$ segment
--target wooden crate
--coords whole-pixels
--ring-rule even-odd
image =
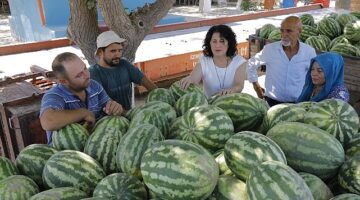
[[[360,1],[358,0],[336,0],[335,7],[337,9],[343,9],[353,11],[360,11]]]

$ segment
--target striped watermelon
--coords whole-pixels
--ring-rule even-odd
[[[148,97],[147,95],[146,103],[153,101],[160,101],[170,104],[168,105],[174,106],[175,104],[175,99],[172,94],[171,91],[165,88],[157,88],[149,92]]]
[[[192,108],[182,116],[180,122],[177,123],[177,128],[174,128],[175,132],[171,132],[172,136],[178,139],[189,141],[200,144],[211,152],[214,152],[224,147],[224,146],[229,137],[234,134],[234,128],[231,120],[227,113],[221,109],[215,106],[211,105],[205,105]]]
[[[90,195],[98,182],[105,177],[105,173],[100,164],[94,159],[88,155],[84,153],[76,151],[70,150],[65,150],[57,153],[50,157],[45,166],[42,174],[44,183],[48,188],[69,187],[75,187],[85,192]]]
[[[219,175],[233,175],[233,174],[227,165],[225,159],[224,153],[224,149],[221,149],[219,150],[212,155],[215,157],[215,161],[218,163],[219,167]]]
[[[240,180],[235,177],[231,176],[227,176],[225,175],[219,177],[217,185],[211,196],[208,200],[228,200],[247,199],[246,186],[246,184]]]
[[[347,142],[357,133],[359,126],[359,118],[356,112],[353,107],[349,104],[341,100],[335,99],[327,99],[318,103],[310,109],[305,117],[304,122],[318,127],[326,131],[332,135],[336,138],[343,144]]]
[[[353,193],[358,194],[360,195],[360,167],[359,169],[360,163],[360,155],[355,155],[350,159],[345,161],[345,162],[341,167],[338,174],[338,180],[341,187]]]
[[[93,132],[87,141],[84,149],[84,153],[86,153],[99,162],[106,174],[110,174],[116,172],[117,167],[116,166],[116,150],[121,138],[124,134],[117,128],[110,125],[108,126],[103,126],[103,129],[98,128]]]
[[[140,112],[145,110],[152,111],[157,111],[163,114],[167,119],[167,120],[169,123],[173,121],[176,117],[176,112],[174,108],[171,105],[164,102],[158,101],[152,101],[142,105],[137,109],[132,110],[129,114],[130,119],[133,119],[134,116]]]
[[[354,43],[360,42],[360,20],[358,20],[355,22],[349,23],[345,25],[344,30],[344,36],[349,40]]]
[[[187,111],[191,108],[194,107],[203,105],[207,105],[208,103],[205,95],[201,93],[197,92],[192,92],[184,95],[178,99],[175,105],[175,109],[177,113],[177,116],[181,116]]]
[[[337,13],[333,12],[327,14],[326,13],[325,18],[331,18],[335,20],[337,19],[338,15]]]
[[[99,120],[98,120],[93,128],[93,132],[97,129],[103,129],[110,126],[110,127],[114,127],[119,129],[122,133],[126,133],[127,130],[129,126],[129,121],[127,118],[120,116],[106,116],[104,117],[103,117]]]
[[[108,198],[102,197],[92,197],[90,198],[84,198],[80,200],[110,200]]]
[[[140,166],[141,158],[147,148],[160,141],[165,140],[159,129],[153,125],[148,124],[144,124],[133,128],[128,131],[121,140],[118,146],[116,154],[116,161],[118,170],[136,177],[139,179],[143,179],[140,170]]]
[[[106,177],[99,182],[96,187],[93,193],[93,197],[105,197],[109,199],[130,200],[142,200],[147,199],[147,192],[143,183],[134,177],[130,175],[123,173],[115,173]]]
[[[346,157],[348,159],[354,156],[355,155],[359,154],[360,156],[360,133],[357,133],[346,143],[344,148]]]
[[[18,169],[16,167],[8,158],[0,156],[0,181],[10,176],[19,174]]]
[[[53,132],[52,137],[52,145],[55,149],[60,150],[72,150],[83,151],[85,144],[86,140],[88,139],[89,135],[88,131],[81,125],[77,123],[73,123],[66,126],[59,130]]]
[[[147,110],[143,110],[141,111],[135,115],[131,121],[129,128],[133,128],[139,125],[144,124],[151,124],[158,128],[162,133],[165,138],[168,136],[170,127],[169,128],[169,123],[164,114],[158,111]]]
[[[302,27],[301,36],[300,34],[300,39],[305,42],[307,38],[311,37],[312,36],[318,36],[318,31],[316,27],[307,25],[303,25]]]
[[[275,29],[277,28],[272,24],[269,23],[264,25],[260,28],[259,33],[259,37],[262,38],[267,39],[270,33]]]
[[[345,159],[344,151],[339,141],[338,141],[326,132],[314,126],[297,122],[284,122],[278,124],[268,131],[267,136],[278,144],[285,154],[289,166],[291,166],[294,170],[313,174],[324,180],[332,177],[336,174],[339,167],[341,166]]]
[[[285,164],[287,163],[286,158],[283,152],[277,144],[273,141],[267,137],[259,133],[248,131],[244,131],[235,134],[227,141],[224,148],[224,152],[226,163],[233,173],[241,180],[246,181],[252,169],[256,166],[264,162],[269,160],[273,160],[281,162]],[[261,151],[261,153],[258,152]]]
[[[331,51],[339,53],[342,55],[349,56],[353,56],[358,57],[360,56],[360,52],[359,48],[356,47],[350,44],[340,43],[336,44],[329,50]]]
[[[251,95],[244,93],[234,93],[228,95],[222,96],[218,98],[214,101],[212,105],[214,105],[224,110],[230,117],[233,123],[236,132],[247,130],[255,130],[259,126],[260,126],[264,118],[269,107],[268,106],[265,101],[254,97]]]
[[[208,151],[198,144],[179,140],[166,140],[157,143],[148,149],[146,151],[141,160],[141,174],[142,172],[144,182],[151,192],[161,199],[192,200],[205,199],[210,196],[217,183],[219,172],[218,166],[213,157]]]
[[[297,103],[297,105],[305,109],[305,111],[307,111],[311,109],[311,107],[317,104],[317,102],[309,101],[305,101],[303,102]]]
[[[343,35],[342,35],[338,37],[337,37],[331,41],[330,46],[329,44],[329,49],[332,49],[335,45],[339,43],[350,44],[349,40]]]
[[[354,16],[358,19],[360,19],[360,11],[353,11],[349,13]]]
[[[324,35],[319,35],[318,37],[322,39],[323,40],[325,44],[327,49],[328,49],[332,40],[328,37]]]
[[[328,45],[330,44],[327,44],[327,40],[319,35],[320,36],[311,36],[306,39],[305,43],[311,46],[317,51],[321,52],[329,50],[328,49]]]
[[[329,18],[324,18],[318,22],[318,27],[317,25],[318,31],[319,33],[328,37],[332,40],[342,34],[342,30],[339,24],[335,19]]]
[[[345,194],[341,194],[334,197],[329,200],[360,200],[360,195],[353,194],[347,193]]]
[[[1,181],[0,182],[0,199],[3,200],[27,200],[32,196],[38,193],[39,193],[39,189],[35,182],[31,179],[28,177],[21,175],[14,175],[6,178]]]
[[[274,29],[270,34],[269,33],[268,40],[273,41],[280,41],[281,39],[281,32],[279,28]]]
[[[32,144],[23,149],[19,154],[16,159],[15,163],[21,174],[29,177],[41,188],[43,187],[42,174],[43,169],[48,159],[54,154],[58,152],[56,149],[52,148],[47,145],[43,144]]]
[[[30,200],[77,200],[88,197],[86,193],[76,188],[72,187],[59,187],[61,188],[56,188],[44,191],[35,195],[30,198]]]
[[[310,26],[314,27],[315,26],[315,22],[314,17],[310,14],[302,14],[300,17],[300,19],[302,23],[303,27],[306,26]]]
[[[313,198],[310,190],[303,179],[292,169],[288,166],[281,162],[277,161],[266,161],[259,165],[254,167],[246,183],[246,190],[248,194],[250,200],[270,199],[285,200],[313,200]]]
[[[180,85],[180,81],[176,81],[171,85],[169,89],[171,92],[176,101],[182,96],[187,93],[192,92],[198,92],[203,93],[201,88],[198,86],[194,84],[190,84],[190,85],[185,91],[181,89]]]
[[[349,23],[355,22],[357,19],[358,18],[348,13],[342,13],[344,14],[340,14],[336,19],[340,26],[342,30],[343,30],[345,26]]]
[[[333,197],[333,194],[329,188],[321,179],[316,176],[315,175],[303,172],[300,172],[299,174],[303,179],[306,183],[310,190],[314,198],[314,200],[327,200]]]

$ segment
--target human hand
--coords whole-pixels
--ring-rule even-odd
[[[95,123],[96,121],[96,119],[94,113],[86,109],[84,109],[85,111],[85,116],[83,120],[85,121],[84,125],[83,125],[87,130],[91,130],[91,129]]]
[[[184,78],[180,80],[180,87],[182,90],[186,90],[190,85],[191,83],[189,79],[189,76],[185,77]]]
[[[115,101],[111,100],[109,100],[106,105],[103,109],[104,112],[108,115],[117,116],[122,114],[124,110],[123,111],[123,107],[120,104]]]
[[[264,93],[265,93],[264,87],[263,89],[260,85],[256,84],[258,85],[254,85],[254,89],[257,95],[260,99],[264,99],[265,97]]]
[[[230,94],[234,92],[232,89],[226,89],[224,90],[223,90],[215,94],[216,95],[222,96],[225,95]]]

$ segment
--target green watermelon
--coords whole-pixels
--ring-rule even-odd
[[[44,191],[35,195],[30,198],[30,200],[77,200],[88,197],[86,193],[76,188],[72,187],[59,187],[61,188],[56,188]]]
[[[269,107],[268,106],[265,101],[258,98],[256,98],[251,95],[244,93],[234,93],[228,95],[222,96],[216,99],[212,104],[224,110],[230,117],[233,123],[236,132],[247,130],[254,130],[260,126],[264,118]]]
[[[358,20],[354,22],[350,22],[345,25],[344,30],[344,36],[353,43],[357,43],[360,42],[360,20]]]
[[[329,18],[324,18],[318,22],[318,27],[317,25],[318,31],[319,33],[326,36],[332,40],[342,34],[342,30],[339,24],[335,19]]]
[[[326,51],[328,50],[328,46],[330,43],[330,41],[328,45],[328,40],[327,40],[323,37],[319,35],[320,36],[311,36],[306,39],[305,43],[311,46],[317,51],[321,52]]]
[[[343,35],[342,35],[340,36],[339,36],[332,40],[329,46],[329,49],[333,49],[331,48],[333,47],[337,44],[339,43],[350,44],[349,40]]]
[[[315,22],[314,17],[310,14],[302,14],[300,17],[300,19],[302,23],[303,27],[305,26],[303,25],[309,26],[315,27],[313,26],[315,26]]]
[[[219,173],[218,166],[213,157],[208,151],[198,144],[179,140],[166,140],[157,143],[148,149],[146,151],[141,160],[141,174],[142,172],[144,182],[151,192],[161,199],[192,200],[205,199],[209,197],[217,184]]]
[[[110,124],[107,126],[103,126],[96,129],[90,136],[85,145],[84,152],[99,162],[106,174],[110,174],[116,172],[117,167],[116,166],[116,150],[121,139],[124,134],[117,128]]]
[[[360,56],[360,52],[359,48],[356,47],[350,44],[340,43],[336,44],[329,50],[331,51],[339,53],[346,56],[353,56],[358,57]]]
[[[94,159],[88,155],[84,153],[76,151],[70,150],[65,150],[57,153],[50,157],[50,158],[46,163],[42,174],[44,183],[48,188],[69,187],[74,187],[79,189],[85,192],[90,195],[98,182],[105,177],[105,173],[100,164]]]
[[[191,108],[194,107],[203,105],[207,105],[208,103],[205,95],[201,93],[197,92],[192,92],[184,95],[178,99],[175,105],[175,109],[177,113],[177,116],[181,116]]]
[[[129,126],[129,121],[127,118],[120,116],[107,116],[103,117],[99,120],[98,120],[93,128],[93,132],[97,130],[95,129],[103,129],[110,126],[110,127],[114,127],[119,129],[122,133],[125,133],[127,130]]]
[[[151,124],[158,128],[162,133],[165,138],[168,136],[170,127],[169,128],[169,123],[164,114],[158,111],[148,110],[142,110],[134,116],[130,123],[130,124],[129,128],[133,128],[139,125],[144,124]]]
[[[190,86],[185,90],[181,89],[180,85],[180,81],[176,81],[171,85],[169,89],[174,97],[176,102],[181,96],[182,96],[187,93],[192,92],[198,92],[203,93],[201,88],[198,86],[194,84],[190,84]]]
[[[176,105],[175,104],[175,99],[170,90],[165,88],[157,88],[149,92],[149,93],[146,100],[146,103],[153,101],[161,101],[167,103],[172,106]]]
[[[225,159],[224,153],[224,149],[221,149],[219,150],[212,155],[215,157],[215,161],[218,163],[219,167],[219,175],[233,175],[233,174],[227,165]]]
[[[34,180],[37,185],[42,188],[43,187],[42,174],[43,169],[48,159],[54,154],[58,152],[57,150],[45,144],[32,144],[23,149],[19,154],[16,159],[15,163],[21,174],[26,176]]]
[[[18,170],[14,164],[8,158],[0,156],[0,181],[5,178],[9,177],[10,176],[19,174]]]
[[[338,22],[342,30],[343,30],[345,26],[349,23],[355,22],[357,20],[357,16],[356,18],[355,16],[348,13],[342,13],[344,14],[340,14],[336,19]]]
[[[244,181],[246,181],[252,169],[256,166],[264,162],[269,160],[273,160],[281,162],[285,164],[287,163],[285,155],[278,145],[273,141],[267,137],[259,133],[248,131],[244,131],[234,134],[226,143],[224,149],[225,160],[227,165],[236,176],[238,178]]]
[[[246,186],[246,184],[240,180],[235,177],[231,176],[224,175],[219,177],[217,185],[211,196],[208,200],[230,200],[247,199]]]
[[[268,40],[273,41],[280,41],[281,39],[281,32],[279,28],[274,29],[270,34],[269,33]]]
[[[230,118],[225,111],[215,106],[211,105],[206,105],[202,106],[194,107],[184,114],[181,118],[180,122],[176,123],[177,127],[171,127],[175,130],[171,134],[171,138],[174,138],[189,141],[200,144],[211,152],[214,152],[224,147],[225,143],[230,136],[234,134],[234,128],[232,122]]]
[[[305,109],[305,111],[307,111],[311,109],[311,107],[317,104],[317,102],[309,101],[303,101],[305,102],[301,102],[297,104],[299,106]]]
[[[134,177],[130,175],[123,173],[115,173],[106,177],[99,182],[96,187],[93,193],[93,197],[105,197],[109,199],[120,200],[142,200],[147,199],[147,192],[143,183]]]
[[[347,160],[348,159],[349,159],[355,155],[360,154],[360,133],[356,133],[345,145],[344,148]]]
[[[359,118],[356,112],[353,107],[349,104],[341,100],[335,99],[327,99],[318,103],[310,109],[305,117],[304,122],[315,126],[328,132],[337,139],[343,144],[347,143],[353,136],[353,135],[357,133],[359,126]]]
[[[0,182],[0,199],[3,200],[27,200],[32,196],[38,193],[39,193],[39,189],[35,182],[31,179],[28,177],[21,175],[14,175],[6,178],[1,181]]]
[[[353,11],[349,13],[354,16],[358,19],[360,19],[360,11]]]
[[[307,25],[303,25],[302,28],[302,30],[300,36],[301,41],[304,41],[305,42],[307,38],[311,37],[312,36],[317,36],[319,35],[318,31],[316,27]]]
[[[299,174],[303,179],[306,183],[310,190],[313,196],[314,200],[328,200],[333,197],[333,194],[329,188],[321,179],[314,175],[309,173],[301,172]]]
[[[360,200],[360,195],[353,194],[347,193],[345,194],[341,194],[334,197],[329,200]]]
[[[141,158],[147,148],[160,141],[165,140],[159,129],[153,125],[149,124],[143,124],[130,129],[128,131],[121,140],[118,146],[116,153],[116,158],[117,168],[121,171],[134,176],[139,179],[143,179],[140,171],[140,166]]]
[[[131,118],[132,120],[134,116],[140,112],[145,110],[150,111],[157,111],[161,113],[166,117],[168,122],[171,123],[176,117],[176,112],[174,108],[171,105],[164,102],[158,101],[152,101],[142,105],[137,109],[135,109],[129,113],[130,120]]]
[[[59,130],[55,131],[53,131],[52,138],[52,145],[55,149],[60,150],[72,150],[83,151],[87,139],[88,139],[89,135],[88,131],[81,125],[77,123],[73,123],[66,126]]]
[[[254,167],[246,183],[246,190],[248,194],[250,200],[270,199],[285,200],[313,200],[312,194],[305,182],[295,171],[285,164],[281,162],[277,161],[266,161],[259,165]]]
[[[345,162],[341,167],[338,174],[338,180],[341,187],[351,192],[356,194],[360,194],[360,167],[359,169],[360,163],[360,155],[355,155],[350,159],[345,161]]]
[[[297,122],[284,122],[276,125],[268,131],[267,136],[278,144],[285,154],[289,166],[297,171],[306,172],[313,174],[324,180],[328,179],[336,175],[338,168],[341,166],[345,159],[344,151],[341,143],[328,133],[314,126]]]
[[[337,19],[338,15],[337,13],[333,12],[327,14],[326,13],[325,18],[331,18],[335,20]]]
[[[262,26],[259,31],[259,37],[262,38],[267,39],[271,32],[275,29],[277,28],[272,24],[266,24]]]

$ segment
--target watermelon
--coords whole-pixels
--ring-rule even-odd
[[[340,14],[336,19],[339,24],[341,28],[341,30],[343,30],[345,26],[349,23],[355,22],[357,20],[357,16],[356,18],[355,16],[348,13],[342,13],[344,14]]]
[[[277,28],[272,24],[266,24],[262,26],[259,31],[259,37],[262,38],[267,39],[271,32],[275,29]]]
[[[304,41],[305,42],[307,38],[311,37],[312,36],[318,36],[318,31],[316,27],[307,25],[303,25],[302,28],[301,34],[300,37],[301,41]]]
[[[216,186],[219,174],[218,166],[213,157],[208,151],[198,144],[179,140],[166,140],[157,143],[148,149],[147,149],[142,158],[141,163],[141,174],[142,172],[144,182],[151,192],[161,199],[191,200],[204,199],[209,197]]]
[[[70,187],[74,187],[79,189],[85,192],[90,195],[98,182],[105,177],[105,173],[100,164],[94,159],[88,155],[84,153],[76,151],[70,150],[65,150],[57,153],[50,157],[45,166],[42,174],[44,183],[47,188]]]
[[[0,181],[5,178],[9,177],[10,176],[19,174],[18,169],[16,167],[8,158],[0,156]]]
[[[23,149],[19,154],[16,159],[15,163],[21,174],[29,177],[41,188],[43,187],[42,174],[43,169],[48,159],[54,154],[58,152],[57,150],[47,145],[43,144],[32,144]]]
[[[171,85],[169,89],[171,92],[176,101],[182,96],[187,93],[192,92],[198,92],[203,93],[201,88],[198,86],[194,84],[190,84],[190,86],[185,90],[181,89],[180,85],[180,81],[176,81]]]
[[[110,126],[110,127],[114,127],[119,129],[122,133],[125,133],[127,130],[129,126],[129,121],[127,118],[120,116],[107,116],[103,117],[99,120],[98,120],[93,128],[92,132],[96,131],[96,129],[103,129]]]
[[[246,186],[246,184],[240,180],[235,177],[231,176],[227,176],[225,175],[219,177],[217,185],[211,196],[208,200],[232,200],[243,199],[247,199]]]
[[[329,49],[330,49],[335,46],[335,45],[339,43],[350,44],[349,40],[343,35],[342,35],[338,37],[337,37],[331,41],[330,46],[329,44]]]
[[[333,197],[333,194],[329,188],[321,179],[316,176],[315,175],[303,172],[300,172],[299,174],[303,179],[306,183],[310,190],[314,198],[314,200],[327,200]]]
[[[134,177],[130,175],[123,173],[116,173],[109,175],[100,181],[97,185],[93,193],[93,197],[105,197],[109,199],[130,200],[140,200],[147,199],[147,192],[143,183]]]
[[[342,34],[342,30],[339,24],[335,19],[329,18],[324,18],[318,22],[318,27],[317,25],[318,31],[319,33],[326,36],[332,40]]]
[[[350,41],[354,43],[356,43],[360,42],[360,20],[355,21],[357,22],[350,22],[345,25],[344,30],[344,36]]]
[[[281,32],[279,28],[274,29],[270,34],[269,33],[268,40],[273,41],[280,41],[281,39]]]
[[[354,11],[349,13],[354,16],[358,19],[360,19],[360,11]]]
[[[273,141],[267,137],[259,133],[248,131],[245,131],[234,134],[226,143],[224,149],[225,160],[227,165],[234,174],[241,180],[246,181],[252,169],[256,166],[264,162],[269,160],[273,160],[281,162],[285,164],[287,163],[285,155],[278,145]],[[256,150],[262,151],[260,152]]]
[[[267,136],[278,144],[285,154],[289,166],[297,171],[306,172],[313,174],[324,180],[332,177],[336,174],[339,167],[341,166],[345,159],[344,151],[341,143],[328,133],[314,126],[297,122],[284,122],[276,125],[268,131]]]
[[[307,111],[311,109],[311,107],[317,104],[317,102],[309,101],[303,101],[305,102],[301,102],[297,104],[299,106],[305,109],[305,111]]]
[[[360,133],[356,133],[345,145],[344,148],[347,160],[348,159],[352,157],[357,154],[360,154]]]
[[[200,144],[211,152],[214,152],[224,147],[225,143],[230,136],[234,134],[234,128],[232,122],[230,118],[225,111],[215,106],[211,105],[205,105],[203,106],[194,107],[184,114],[181,118],[180,122],[176,123],[177,127],[173,127],[174,131],[171,133],[173,138],[194,142]]]
[[[39,189],[35,182],[31,179],[28,177],[21,175],[14,175],[6,178],[1,181],[0,182],[0,199],[3,200],[27,200],[32,196],[38,193],[39,193]]]
[[[330,43],[330,42],[328,43],[328,40],[323,37],[319,35],[320,36],[311,36],[306,39],[305,43],[311,46],[317,51],[321,52],[326,51],[328,50],[328,46]]]
[[[72,150],[83,151],[85,144],[86,140],[88,139],[89,135],[88,131],[81,125],[77,123],[73,123],[66,126],[56,131],[53,131],[52,138],[52,145],[55,149],[60,150]]]
[[[305,24],[306,26],[310,26],[314,27],[315,26],[315,22],[314,17],[310,14],[302,14],[300,17],[300,19],[304,28]]]
[[[153,101],[161,101],[167,103],[172,106],[176,105],[175,104],[175,99],[170,90],[165,88],[157,88],[149,92],[148,97],[147,95],[146,103]]]
[[[160,141],[165,140],[159,129],[153,125],[147,124],[143,124],[130,129],[124,136],[121,140],[118,146],[116,153],[116,161],[118,170],[134,176],[139,179],[143,179],[140,171],[140,166],[141,158],[147,148]]]
[[[153,111],[157,111],[163,114],[167,119],[167,120],[169,123],[173,121],[176,117],[176,112],[174,108],[171,105],[164,102],[158,101],[153,101],[149,102],[140,106],[139,109],[136,109],[129,114],[130,119],[131,119],[137,114],[142,111],[146,110]]]
[[[312,194],[305,182],[295,171],[285,164],[281,162],[277,161],[266,161],[259,165],[254,167],[246,183],[246,190],[248,194],[249,200],[269,199],[294,200],[313,200]]]
[[[233,175],[233,174],[227,165],[225,159],[224,153],[224,149],[221,149],[219,150],[212,155],[215,157],[215,161],[218,163],[219,167],[219,175]]]
[[[334,197],[329,200],[360,200],[360,195],[353,194],[347,193],[345,194],[341,194]]]
[[[341,187],[353,193],[358,194],[360,195],[360,167],[359,169],[360,163],[360,155],[356,155],[351,158],[345,161],[345,162],[341,167],[338,174],[338,180]]]
[[[305,117],[304,122],[318,127],[326,131],[332,135],[337,139],[344,145],[346,143],[357,133],[359,126],[359,118],[356,112],[353,107],[349,104],[341,100],[337,99],[327,99],[318,103],[310,109]]]
[[[91,135],[87,141],[85,145],[84,152],[89,155],[100,163],[102,167],[106,174],[110,174],[116,172],[117,167],[116,166],[116,150],[121,139],[124,134],[119,129],[115,127],[111,123],[107,126],[103,126],[96,129]]]
[[[197,92],[192,92],[184,95],[178,99],[175,105],[175,109],[177,113],[177,116],[181,116],[187,111],[191,108],[194,107],[203,105],[207,105],[208,103],[205,95],[201,93]]]
[[[223,96],[216,99],[212,104],[224,110],[230,117],[233,123],[236,132],[247,130],[255,130],[259,126],[260,126],[264,118],[269,107],[268,106],[265,101],[258,98],[256,98],[251,95],[244,93],[235,93]]]
[[[337,19],[338,15],[337,13],[333,12],[327,14],[326,13],[325,18],[331,18],[335,20]]]
[[[360,52],[359,48],[356,47],[350,44],[342,43],[337,43],[329,50],[335,52],[336,52],[346,56],[353,56],[358,57],[360,56]]]
[[[61,188],[56,188],[44,191],[35,195],[30,198],[30,200],[77,200],[88,197],[86,193],[76,188],[72,187],[59,187]]]
[[[158,128],[162,133],[165,138],[167,138],[169,132],[170,126],[169,128],[169,123],[164,114],[158,111],[150,110],[142,110],[134,116],[130,123],[130,124],[129,128],[133,128],[139,125],[144,124],[151,124]]]

